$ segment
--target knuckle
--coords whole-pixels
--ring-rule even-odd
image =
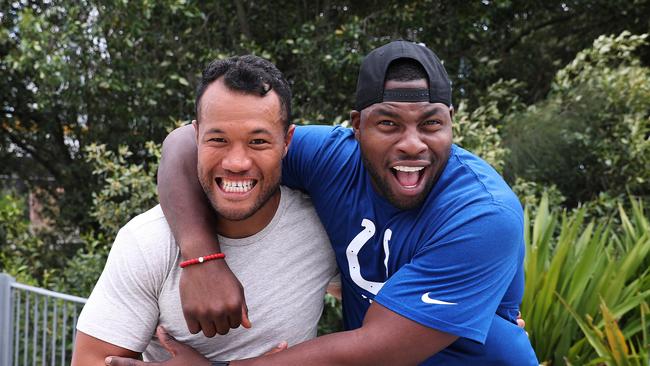
[[[203,332],[206,337],[211,338],[215,336],[216,335],[216,331],[209,330],[205,330],[204,328]]]

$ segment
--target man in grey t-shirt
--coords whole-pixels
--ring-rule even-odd
[[[286,340],[292,345],[314,337],[323,304],[322,299],[328,283],[336,270],[334,258],[325,233],[307,197],[298,192],[279,187],[281,163],[293,135],[293,126],[289,126],[290,94],[288,85],[280,72],[269,62],[254,56],[243,56],[212,62],[204,72],[197,94],[195,127],[198,149],[198,175],[202,186],[219,216],[215,223],[229,265],[246,289],[247,302],[253,325],[251,329],[237,329],[224,336],[210,338],[202,334],[191,334],[184,320],[178,291],[182,257],[159,205],[133,219],[121,229],[115,241],[103,272],[79,319],[77,340],[72,365],[103,365],[105,356],[115,355],[161,361],[170,358],[158,341],[152,338],[157,325],[163,325],[172,336],[189,344],[211,360],[236,359],[256,356],[270,349],[280,340]]]

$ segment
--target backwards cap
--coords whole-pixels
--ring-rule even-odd
[[[359,111],[373,104],[388,101],[395,101],[412,102],[427,101],[431,103],[442,103],[451,107],[451,84],[445,69],[436,55],[426,46],[407,41],[400,40],[391,42],[372,51],[363,59],[359,73],[356,94],[355,110]],[[411,59],[419,63],[427,73],[429,89],[404,89],[384,91],[385,76],[389,65],[397,59]]]

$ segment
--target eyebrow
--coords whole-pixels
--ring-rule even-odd
[[[380,107],[371,112],[371,115],[378,115],[390,117],[395,119],[399,118],[399,114],[394,112],[391,110],[387,108]]]
[[[443,113],[445,111],[441,108],[439,107],[435,107],[433,108],[428,110],[423,113],[421,117],[423,119],[428,118],[435,115],[439,113]]]
[[[259,128],[254,130],[250,133],[251,135],[260,134],[272,135],[272,133],[268,130],[264,128]],[[225,133],[224,131],[218,128],[212,128],[208,129],[205,133],[206,134],[218,134]]]

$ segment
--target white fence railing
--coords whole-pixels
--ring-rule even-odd
[[[86,299],[22,284],[17,282],[7,274],[0,273],[0,366],[69,365],[75,340],[75,329],[78,315]]]

